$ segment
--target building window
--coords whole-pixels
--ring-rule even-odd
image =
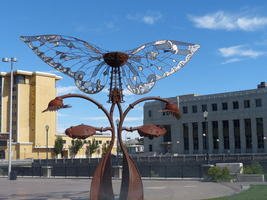
[[[218,104],[214,103],[212,105],[212,111],[217,111],[218,110],[217,105]]]
[[[171,126],[169,125],[163,125],[163,126],[166,130],[167,131],[165,135],[163,137],[163,141],[166,142],[171,142]]]
[[[193,113],[197,113],[197,105],[193,105],[192,107],[192,111]]]
[[[223,135],[224,145],[224,149],[228,149],[230,148],[229,141],[229,122],[228,120],[224,120],[222,121],[223,125]]]
[[[25,84],[25,76],[23,75],[16,75],[15,78],[15,84]]]
[[[263,118],[256,118],[256,129],[257,135],[258,147],[259,149],[263,149],[264,147],[264,136],[263,132],[264,134],[263,127]]]
[[[239,120],[233,120],[234,128],[234,135],[235,145],[235,149],[240,149],[240,144],[241,146],[240,139],[240,124]]]
[[[5,151],[4,150],[0,150],[0,159],[5,159]]]
[[[223,102],[222,105],[222,110],[227,110],[228,109],[228,105],[227,102]]]
[[[255,99],[255,103],[256,107],[262,107],[262,100],[260,99]]]
[[[252,147],[252,134],[251,123],[251,119],[244,119],[245,131],[246,143],[246,147],[247,149],[251,149]]]
[[[250,108],[250,100],[244,100],[244,108]]]
[[[183,106],[182,110],[183,108],[183,112],[184,114],[188,113],[188,107],[187,106]]]
[[[239,102],[237,101],[233,101],[233,109],[239,109]]]
[[[198,123],[197,122],[193,122],[192,124],[193,134],[193,148],[194,150],[198,150],[199,149],[198,136]]]
[[[152,117],[152,111],[150,109],[148,112],[148,117]]]
[[[203,104],[202,107],[202,112],[207,111],[208,111],[207,108],[207,104]]]
[[[0,146],[4,147],[7,146],[7,141],[4,141],[0,140]]]
[[[188,124],[184,123],[183,126],[183,131],[184,145],[184,150],[189,150],[189,133]]]
[[[153,147],[151,143],[149,146],[149,152],[152,152],[153,151]]]
[[[213,147],[216,151],[217,150],[219,145],[218,146],[219,141],[217,140],[219,139],[218,136],[218,121],[212,121],[212,126],[213,140]]]

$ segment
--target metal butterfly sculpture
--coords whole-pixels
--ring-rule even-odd
[[[73,78],[78,88],[85,93],[92,94],[100,92],[105,86],[110,78],[110,93],[113,88],[118,88],[122,95],[122,80],[127,88],[134,94],[143,94],[149,92],[155,84],[156,81],[172,74],[183,67],[190,59],[200,46],[197,44],[193,44],[170,40],[161,40],[145,44],[131,50],[120,52],[110,52],[76,38],[68,36],[56,35],[40,35],[36,36],[21,36],[20,38],[34,51],[36,55],[49,65],[61,72]]]
[[[145,125],[137,127],[123,127],[124,120],[128,113],[132,109],[138,104],[146,101],[155,100],[165,103],[165,108],[161,111],[172,113],[176,118],[180,118],[178,106],[166,99],[158,97],[145,97],[133,102],[123,111],[120,103],[123,102],[123,81],[128,90],[135,94],[143,94],[149,92],[155,84],[156,81],[172,74],[183,67],[190,59],[200,46],[196,44],[187,43],[170,40],[161,40],[145,44],[135,49],[122,52],[115,51],[109,52],[79,39],[73,37],[57,35],[42,35],[38,36],[22,36],[21,39],[45,62],[57,70],[73,78],[78,88],[85,93],[92,94],[101,92],[109,80],[109,101],[111,104],[109,113],[100,103],[87,96],[79,94],[70,94],[59,96],[49,102],[48,107],[45,111],[55,111],[59,109],[69,107],[63,103],[63,99],[70,98],[83,98],[98,106],[103,112],[108,119],[110,126],[105,128],[94,127],[86,125],[72,126],[64,132],[71,138],[79,138],[84,139],[96,133],[96,131],[111,131],[111,140],[107,152],[103,156],[98,165],[94,173],[90,190],[90,200],[114,200],[114,194],[112,186],[111,166],[111,153],[115,140],[115,129],[113,117],[115,106],[117,106],[120,118],[117,127],[117,136],[123,155],[123,170],[119,200],[143,200],[144,193],[141,176],[134,162],[123,143],[122,138],[122,131],[137,131],[142,136],[152,138],[166,134],[166,130],[154,125]]]

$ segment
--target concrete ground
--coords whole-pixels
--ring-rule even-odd
[[[31,178],[18,178],[17,180],[11,181],[6,178],[0,178],[0,200],[5,200],[9,199],[16,200],[89,200],[89,191],[91,180],[87,179],[53,179]],[[215,197],[230,195],[241,191],[241,185],[228,183],[226,184],[194,181],[165,180],[143,180],[144,190],[144,200],[198,200]],[[120,180],[113,180],[114,193],[118,196],[120,185]]]

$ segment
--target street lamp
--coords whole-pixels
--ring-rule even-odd
[[[205,129],[203,134],[204,140],[204,144],[206,145],[204,145],[207,150],[207,156],[206,154],[207,158],[207,164],[209,164],[209,152],[208,143],[207,145],[208,137],[207,139],[208,135],[208,121],[207,123],[208,112],[206,109],[203,113],[203,116],[205,120]]]
[[[2,62],[9,62],[11,63],[10,68],[10,106],[9,127],[9,150],[8,167],[8,179],[11,180],[11,175],[12,157],[12,129],[13,113],[12,109],[13,103],[13,70],[13,66],[14,62],[17,62],[17,58],[11,57],[13,58],[2,58]]]
[[[47,125],[45,126],[46,132],[46,164],[48,167],[48,137],[49,125]]]

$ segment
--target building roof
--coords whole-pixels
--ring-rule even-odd
[[[61,80],[63,78],[60,76],[58,76],[54,74],[45,72],[38,72],[40,71],[33,72],[21,70],[15,70],[13,73],[16,75],[25,75],[30,76],[34,75],[43,76],[54,78],[57,80]],[[0,76],[9,76],[10,72],[0,72]]]

